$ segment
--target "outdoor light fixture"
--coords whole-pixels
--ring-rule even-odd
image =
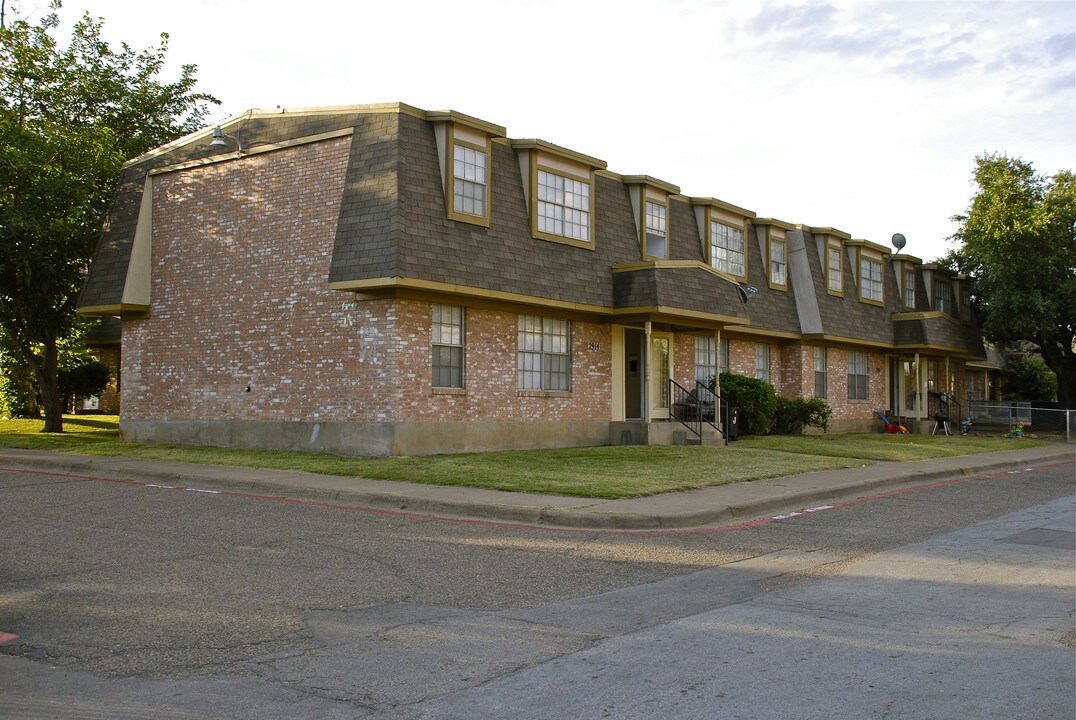
[[[740,299],[743,304],[746,304],[752,297],[758,293],[758,289],[753,286],[744,287],[737,284],[736,288]]]
[[[237,149],[237,155],[241,155],[243,151],[241,142],[237,136],[228,135],[223,132],[221,126],[216,126],[213,131],[213,139],[210,144],[212,146],[223,146],[227,145],[226,139],[232,140],[236,143]]]

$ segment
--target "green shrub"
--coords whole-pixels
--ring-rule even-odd
[[[832,413],[831,409],[824,400],[817,398],[806,399],[800,398],[787,398],[779,396],[776,399],[776,410],[771,433],[778,435],[801,435],[805,427],[819,427],[824,433],[828,428],[828,421]]]
[[[762,435],[767,433],[772,427],[777,406],[777,398],[773,386],[762,380],[723,372],[720,376],[720,394],[723,400],[731,406],[739,408],[740,414],[740,433],[746,435]]]

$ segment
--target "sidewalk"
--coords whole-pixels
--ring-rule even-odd
[[[905,463],[885,463],[742,483],[634,499],[602,500],[319,475],[303,472],[228,467],[0,448],[0,469],[19,469],[104,479],[233,492],[394,512],[553,527],[622,530],[684,529],[752,519],[771,514],[842,501],[900,488],[1019,468],[1076,462],[1076,445],[1060,444]]]

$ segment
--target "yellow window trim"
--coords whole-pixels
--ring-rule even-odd
[[[843,242],[839,239],[835,242],[827,237],[826,241],[824,257],[825,273],[825,281],[827,294],[836,297],[844,298],[844,269],[845,253]],[[839,290],[833,288],[830,282],[829,274],[830,268],[830,258],[831,250],[836,250],[840,265],[837,269],[841,278],[841,286]]]
[[[788,292],[789,266],[788,247],[787,238],[768,234],[767,232],[766,249],[766,268],[768,285],[770,289],[778,290]],[[779,243],[785,247],[785,269],[784,273],[785,283],[774,283],[770,254],[771,250],[771,243]]]
[[[570,171],[564,163],[543,161],[542,153],[533,153],[530,163],[528,205],[531,235],[535,238],[594,251],[596,247],[596,231],[594,225],[596,214],[596,193],[594,169],[590,168],[585,176],[576,171]],[[588,240],[582,240],[568,236],[542,231],[538,229],[538,171],[546,172],[561,177],[586,183],[589,189],[588,228]]]
[[[492,192],[492,137],[487,134],[485,144],[477,143],[468,138],[458,137],[455,123],[449,123],[447,127],[447,141],[445,145],[444,173],[445,205],[448,219],[489,228],[491,224]],[[485,153],[486,162],[485,171],[485,215],[476,215],[455,210],[455,193],[454,152],[456,145]],[[463,128],[462,132],[472,136],[476,134],[473,129]]]

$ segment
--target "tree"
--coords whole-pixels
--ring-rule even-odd
[[[65,408],[72,407],[77,399],[90,397],[99,394],[107,386],[111,376],[110,370],[108,366],[95,359],[88,359],[70,368],[60,370],[58,374],[59,387]]]
[[[1004,380],[1003,397],[1008,400],[1025,401],[1046,401],[1054,399],[1057,389],[1057,379],[1055,374],[1048,369],[1041,358],[1022,355],[1013,355],[1008,358],[1002,374]]]
[[[117,53],[100,37],[104,21],[85,15],[74,27],[68,47],[62,49],[51,35],[58,26],[59,0],[52,0],[49,13],[35,27],[20,19],[0,29],[0,244],[0,329],[6,342],[33,371],[40,393],[46,432],[62,432],[62,398],[58,385],[58,343],[70,333],[76,323],[74,311],[115,181],[125,160],[201,127],[213,97],[194,92],[196,66],[183,65],[179,79],[171,83],[157,80],[166,58],[168,35],[163,33],[158,47],[136,53],[125,43]]]
[[[1076,408],[1076,182],[1072,171],[1064,170],[1049,178],[1036,173],[1030,163],[998,154],[977,157],[974,179],[978,187],[966,214],[953,217],[960,225],[952,239],[961,244],[949,255],[948,262],[971,278],[973,299],[985,338],[1000,343],[1023,341],[1033,344],[1045,363],[1058,378],[1058,398],[1065,407]]]

